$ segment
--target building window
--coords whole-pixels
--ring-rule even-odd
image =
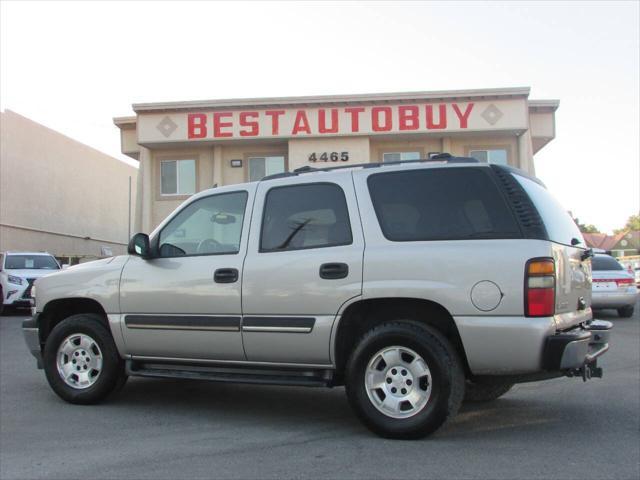
[[[407,161],[410,160],[419,160],[421,157],[420,152],[392,152],[388,153],[383,153],[383,162]]]
[[[249,158],[249,181],[256,181],[260,180],[266,176],[285,172],[285,160],[284,156],[267,156],[263,157],[253,157]]]
[[[196,179],[195,160],[171,160],[161,161],[161,195],[190,195],[195,193]]]
[[[508,157],[506,149],[489,149],[487,150],[472,150],[469,152],[469,156],[478,160],[482,162],[487,163],[503,165],[507,165],[508,163],[507,159]]]

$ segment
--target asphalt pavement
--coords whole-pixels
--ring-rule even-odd
[[[25,345],[21,331],[22,316],[0,316],[0,479],[96,479],[263,478],[276,479],[299,478],[443,478],[521,479],[542,478],[565,479],[640,479],[640,304],[633,318],[621,320],[612,310],[596,315],[615,323],[610,350],[603,358],[604,378],[586,381],[565,378],[519,385],[501,399],[486,405],[466,405],[453,421],[430,438],[418,441],[395,441],[378,438],[365,429],[352,414],[342,388],[329,389],[259,386],[132,378],[118,396],[99,406],[76,406],[65,403],[52,392]]]

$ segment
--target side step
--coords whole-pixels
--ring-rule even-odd
[[[312,370],[273,368],[210,366],[148,362],[144,362],[133,360],[127,360],[125,366],[127,375],[134,376],[164,378],[174,378],[204,380],[231,383],[241,383],[292,386],[327,387],[332,386],[333,370]]]

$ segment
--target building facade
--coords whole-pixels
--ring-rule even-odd
[[[258,180],[263,176],[308,166],[316,167],[427,158],[437,153],[476,157],[482,161],[512,165],[534,174],[534,154],[555,137],[555,112],[560,102],[553,100],[529,100],[529,88],[507,88],[460,91],[275,98],[133,104],[136,116],[114,118],[115,125],[120,129],[122,152],[140,162],[134,230],[149,232],[192,193],[214,186]]]
[[[129,236],[138,169],[11,111],[0,112],[0,251],[12,250],[23,251],[46,251],[67,261],[71,257],[73,263],[81,260],[125,253]]]

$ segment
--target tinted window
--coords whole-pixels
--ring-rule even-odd
[[[571,245],[574,238],[581,242],[578,246],[587,247],[580,231],[569,213],[549,191],[541,185],[531,180],[520,175],[513,175],[522,186],[531,199],[543,220],[550,239],[551,241],[567,245]]]
[[[159,241],[161,256],[166,257],[189,255],[216,254],[224,254],[237,253],[239,250],[247,196],[246,192],[227,193],[202,198],[190,204],[177,214],[161,231]]]
[[[614,258],[607,255],[597,255],[592,258],[592,270],[597,271],[607,270],[611,271],[616,270],[624,270],[623,266],[614,259]]]
[[[42,255],[7,255],[5,266],[6,269],[43,269],[54,270],[60,268],[56,260],[52,256]]]
[[[515,238],[521,235],[514,217],[487,171],[477,168],[451,168],[449,169],[429,169],[377,174],[370,176],[368,180],[369,190],[382,231],[386,238],[393,241],[408,241],[477,238]]]
[[[270,190],[266,196],[261,237],[261,251],[281,251],[344,245],[352,243],[352,237],[345,196],[343,190],[336,184],[308,184],[284,187],[277,187]]]

